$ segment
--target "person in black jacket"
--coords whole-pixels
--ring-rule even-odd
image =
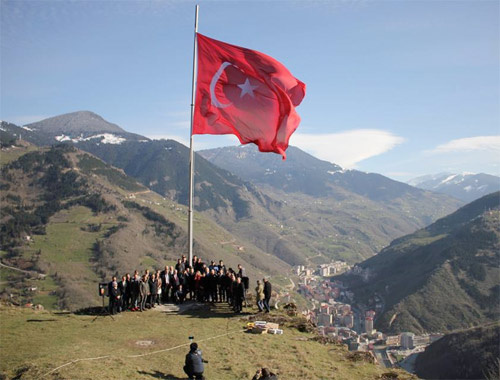
[[[110,314],[113,315],[120,311],[121,299],[121,293],[119,289],[118,288],[118,283],[115,281],[113,281],[109,295],[109,301],[110,299],[109,308]]]
[[[173,301],[175,298],[175,293],[176,293],[178,289],[180,284],[180,280],[179,276],[178,271],[174,269],[171,274],[170,280],[171,298]]]
[[[162,288],[161,297],[161,302],[164,304],[168,302],[169,294],[169,289],[170,271],[168,266],[165,266],[165,269],[160,273],[161,283],[161,290]]]
[[[154,272],[153,274],[149,276],[148,282],[149,286],[149,294],[147,300],[147,304],[148,304],[150,308],[154,308],[157,294],[157,284],[156,275]]]
[[[212,269],[207,276],[207,280],[208,292],[207,301],[210,302],[215,303],[217,300],[217,279],[216,274],[214,269]]]
[[[243,306],[243,302],[245,298],[245,289],[241,277],[237,277],[236,280],[236,284],[234,298],[235,304],[234,308],[236,313],[241,313]]]
[[[128,273],[126,276],[122,276],[122,280],[118,283],[118,289],[120,290],[121,296],[120,310],[123,311],[123,310],[127,310],[129,306],[130,294],[130,276]],[[128,278],[127,280],[127,276],[128,274]]]
[[[109,309],[111,313],[112,301],[111,294],[114,282],[117,282],[117,278],[116,276],[112,276],[112,280],[108,283],[108,288],[107,295],[109,298]]]
[[[175,264],[175,269],[176,269],[178,274],[183,273],[185,268],[185,264],[183,263],[181,259],[178,259],[176,266]]]
[[[278,380],[278,376],[271,372],[270,371],[270,370],[266,368],[261,368],[263,369],[258,370],[252,379],[253,380]]]
[[[225,302],[226,300],[226,278],[225,271],[220,269],[216,277],[217,279],[217,285],[219,298],[218,301],[221,302]]]
[[[203,375],[204,369],[204,364],[202,363],[207,363],[207,361],[203,360],[201,350],[198,349],[197,343],[193,342],[190,346],[190,350],[185,359],[185,366],[183,367],[184,371],[188,376],[189,379],[205,379]]]
[[[234,273],[233,275],[229,270],[226,274],[226,279],[225,277],[226,285],[226,291],[227,301],[229,305],[234,306],[233,293],[233,284],[235,281]]]
[[[272,292],[272,286],[270,282],[269,282],[267,278],[265,278],[263,279],[264,283],[264,306],[266,310],[267,314],[268,313],[270,312],[270,308],[269,303],[271,298]]]

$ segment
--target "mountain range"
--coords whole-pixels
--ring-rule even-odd
[[[347,191],[356,194],[373,201],[390,201],[404,196],[413,197],[421,197],[424,193],[416,188],[375,173],[367,173],[355,170],[344,170],[339,166],[326,161],[320,160],[293,146],[288,149],[289,158],[284,162],[278,155],[261,154],[254,145],[228,147],[201,151],[199,154],[214,164],[235,174],[243,179],[259,185],[265,185],[289,193],[300,193],[319,198],[329,197],[342,199],[343,194]]]
[[[453,174],[455,173],[441,173],[434,175],[427,175],[415,178],[409,181],[408,184],[423,189],[437,192],[449,195],[466,202],[470,202],[492,192],[500,191],[500,177],[482,173],[475,174],[471,173]]]
[[[463,203],[450,197],[422,190],[377,174],[342,170],[339,166],[319,160],[296,148],[290,146],[287,161],[282,162],[276,154],[258,154],[252,146],[200,152],[195,159],[195,209],[206,214],[238,238],[246,240],[292,265],[307,263],[315,264],[333,259],[343,259],[351,264],[372,256],[395,238],[410,233],[455,210]],[[87,110],[50,118],[21,128],[2,122],[2,129],[38,145],[44,145],[65,142],[91,153],[135,178],[145,186],[166,198],[185,205],[188,198],[188,148],[173,140],[151,140],[145,137],[129,133]]]
[[[376,295],[383,299],[383,310],[379,311],[376,324],[381,331],[397,333],[406,331],[421,332],[453,331],[494,321],[500,319],[500,286],[498,282],[500,273],[500,191],[483,197],[461,208],[455,212],[414,233],[395,240],[378,254],[359,264],[357,271],[341,276],[352,288],[358,300],[367,302]]]

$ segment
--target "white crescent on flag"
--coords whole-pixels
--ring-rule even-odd
[[[225,108],[232,105],[232,102],[228,103],[223,103],[219,101],[215,93],[215,87],[219,79],[223,72],[226,67],[232,65],[230,62],[223,62],[217,71],[212,78],[210,85],[211,103],[216,107],[221,108]]]

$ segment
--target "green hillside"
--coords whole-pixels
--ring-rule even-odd
[[[426,348],[425,352],[421,354],[417,357],[415,369],[419,377],[426,379],[486,379],[491,380],[500,378],[500,322],[471,329],[456,332],[446,335]]]
[[[251,146],[204,151],[195,155],[195,189],[194,208],[209,217],[240,240],[246,241],[292,265],[325,263],[338,258],[353,264],[372,256],[394,239],[414,231],[455,210],[463,203],[447,196],[420,190],[380,175],[352,170],[344,171],[339,166],[318,159],[294,147],[290,147],[288,158],[285,162],[278,155],[261,153]],[[50,145],[62,140],[94,155],[124,172],[151,190],[176,203],[186,205],[188,201],[188,184],[189,148],[173,140],[154,140],[131,134],[88,111],[80,111],[51,118],[29,125],[30,131],[4,122],[1,127],[39,145]],[[99,134],[105,132],[120,143],[104,143]]]
[[[2,339],[0,343],[0,375],[18,379],[135,379],[186,379],[182,369],[189,344],[188,336],[194,336],[203,352],[203,358],[209,361],[205,366],[205,376],[209,379],[226,380],[251,379],[257,369],[265,366],[278,374],[280,379],[334,379],[338,380],[367,379],[413,379],[414,377],[400,370],[388,370],[371,363],[370,354],[350,353],[341,345],[320,343],[313,334],[298,331],[297,326],[302,323],[300,319],[281,316],[276,318],[284,331],[283,335],[256,335],[243,332],[249,317],[254,315],[256,309],[247,309],[249,316],[235,316],[225,307],[219,305],[215,308],[204,307],[200,309],[168,314],[157,310],[151,310],[144,313],[123,313],[112,318],[108,316],[79,315],[64,313],[39,312],[17,308],[0,306],[1,330]]]
[[[498,319],[500,315],[499,295],[500,289],[498,282],[500,271],[498,264],[500,257],[500,202],[499,193],[493,193],[465,206],[454,213],[415,233],[396,240],[388,247],[372,258],[360,264],[365,276],[364,281],[360,276],[347,275],[341,277],[353,287],[358,298],[365,301],[377,293],[384,301],[384,309],[377,321],[377,327],[383,331],[391,332],[414,331],[443,332],[477,325]]]
[[[195,159],[195,209],[206,214],[233,234],[252,243],[292,265],[310,263],[328,262],[333,259],[342,259],[352,264],[370,257],[395,238],[414,231],[456,209],[462,203],[451,198],[420,190],[379,175],[359,172],[340,172],[338,166],[319,160],[295,148],[287,161],[277,160],[273,155],[257,153],[244,160],[233,151],[255,151],[251,147],[222,149],[230,153],[213,164],[197,153]],[[128,141],[118,145],[106,144],[96,144],[90,141],[78,143],[78,147],[94,154],[106,162],[123,169],[126,173],[154,191],[181,204],[187,204],[188,187],[189,148],[172,140],[156,141]],[[245,165],[239,170],[234,170],[242,161]],[[264,170],[268,163],[272,169],[270,173]],[[328,173],[333,171],[339,172],[333,176]]]
[[[187,209],[152,192],[121,172],[90,155],[67,145],[27,153],[2,167],[0,184],[2,188],[1,199],[2,214],[0,236],[1,281],[0,290],[2,298],[16,304],[31,302],[39,303],[48,308],[58,307],[74,310],[100,303],[95,290],[98,282],[109,279],[114,274],[122,275],[133,270],[160,268],[187,253]],[[224,260],[226,264],[235,268],[238,263],[244,265],[252,279],[266,275],[287,273],[289,266],[282,261],[262,251],[246,241],[238,239],[203,216],[196,214],[194,219],[195,235],[194,253],[206,260]]]

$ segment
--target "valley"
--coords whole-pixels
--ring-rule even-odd
[[[441,336],[463,328],[490,323],[500,315],[497,298],[498,258],[499,193],[490,194],[461,208],[462,202],[448,196],[417,189],[376,174],[350,171],[317,159],[293,147],[288,161],[280,166],[273,156],[259,155],[250,146],[201,152],[197,158],[195,190],[195,254],[207,260],[223,260],[229,267],[243,264],[251,280],[271,276],[281,307],[290,301],[300,307],[302,317],[310,321],[321,338],[347,346],[353,353],[368,354],[382,367],[405,366],[404,357],[418,352]],[[63,116],[73,129],[61,129],[59,117],[23,128],[2,121],[3,132],[17,136],[23,130],[27,139],[2,147],[2,249],[0,253],[0,292],[5,315],[13,316],[7,305],[56,316],[62,311],[79,313],[91,306],[101,305],[95,284],[108,281],[112,275],[171,265],[186,250],[187,240],[186,176],[187,148],[172,140],[153,141],[124,131],[89,113]],[[82,124],[89,123],[89,118],[98,120],[97,127],[82,135]],[[14,370],[31,376],[44,368],[18,368]],[[65,142],[48,147],[42,146],[53,140]]]

